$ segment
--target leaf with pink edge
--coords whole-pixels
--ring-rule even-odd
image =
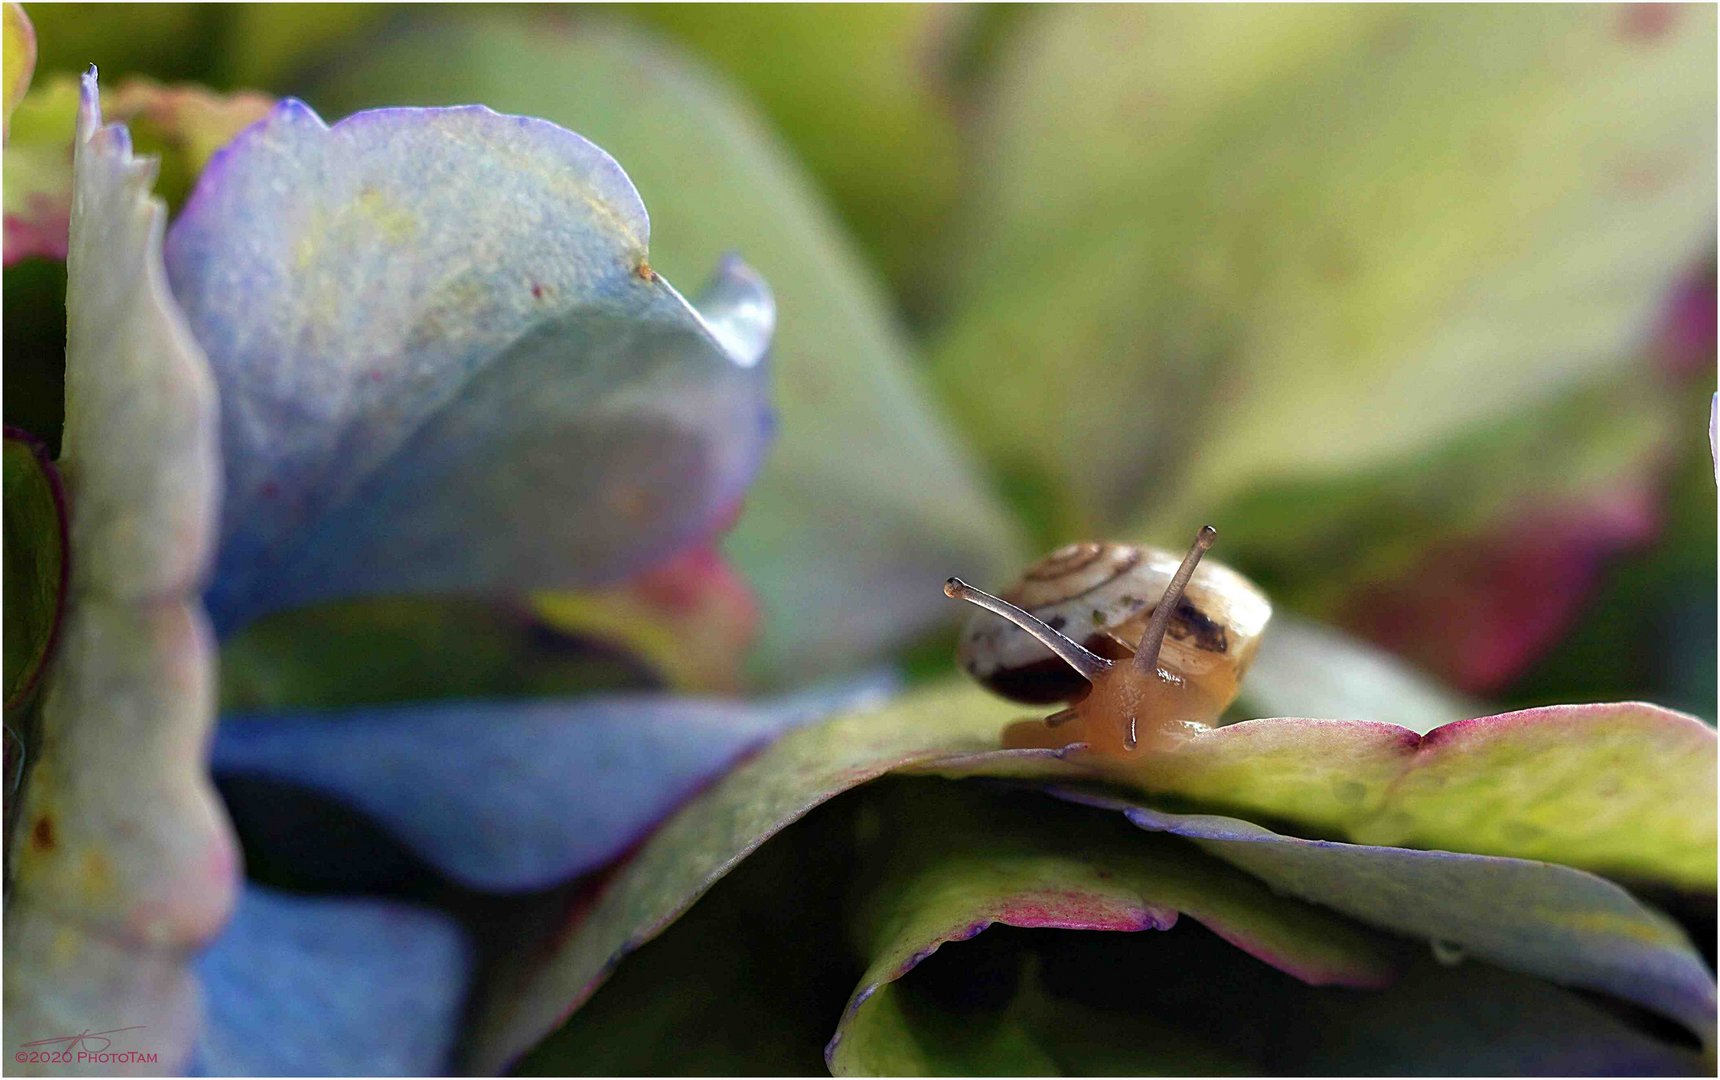
[[[1644,1030],[1573,993],[1471,958],[1459,971],[1443,967],[1427,952],[1278,894],[1175,839],[1151,845],[1119,819],[999,786],[886,779],[820,807],[754,852],[670,929],[627,955],[592,999],[514,1066],[522,1075],[809,1074],[818,1071],[817,1046],[840,1020],[869,962],[913,969],[875,989],[845,1022],[834,1055],[837,1071],[971,1075],[1400,1074],[1432,1064],[1439,1073],[1684,1075],[1699,1067],[1699,1059],[1663,1031]],[[1168,917],[1179,904],[1189,916],[1155,932],[1062,933],[1003,925],[933,950],[889,948],[977,930],[971,898],[1008,921],[1140,928],[1143,917]],[[1148,903],[1135,883],[1176,895],[1178,905]],[[1154,870],[1152,882],[1130,880],[1129,867]],[[1038,889],[1061,880],[1072,887],[1051,897]],[[942,870],[950,858],[968,872]]]
[[[84,80],[79,116],[68,281],[67,405],[63,461],[70,506],[69,558],[74,570],[57,652],[44,680],[39,737],[29,751],[16,823],[8,834],[8,859],[15,873],[6,911],[7,937],[31,944],[5,965],[7,1029],[55,1035],[82,1030],[99,1014],[149,1026],[164,1071],[184,1068],[196,1015],[184,969],[190,952],[218,930],[234,897],[238,855],[202,763],[215,700],[212,645],[201,609],[189,596],[200,586],[212,543],[216,482],[214,399],[205,363],[167,292],[160,254],[164,209],[149,193],[154,168],[132,156],[125,129],[102,126],[93,73]]]
[[[1601,873],[1707,891],[1714,888],[1716,857],[1716,730],[1693,717],[1642,703],[1554,706],[1449,723],[1421,735],[1407,728],[1361,720],[1274,718],[1246,721],[1200,734],[1170,752],[1127,765],[1102,763],[1057,751],[995,751],[939,766],[952,775],[1097,776],[1146,793],[1251,817],[1260,816],[1319,835],[1333,834],[1364,843],[1447,849],[1563,863]],[[1081,739],[1077,720],[1066,727],[1071,742]]]

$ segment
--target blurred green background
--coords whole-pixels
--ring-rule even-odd
[[[935,589],[945,572],[999,587],[1034,554],[1075,538],[1106,537],[1180,546],[1202,520],[1219,524],[1222,557],[1257,578],[1284,610],[1336,624],[1391,650],[1460,690],[1505,706],[1637,697],[1715,717],[1716,484],[1705,433],[1714,369],[1715,50],[1712,8],[1368,8],[703,5],[529,6],[27,4],[40,44],[34,96],[93,62],[108,89],[134,76],[305,99],[331,121],[361,107],[475,102],[554,119],[611,151],[638,184],[653,220],[652,264],[688,290],[731,248],[761,267],[778,292],[781,443],[726,550],[760,595],[763,630],[747,661],[747,685],[766,687],[905,655],[921,673],[946,672],[956,616]],[[64,269],[34,258],[5,269],[6,419],[55,440]],[[181,199],[192,174],[167,136],[164,194]]]

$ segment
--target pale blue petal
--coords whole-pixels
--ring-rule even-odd
[[[212,754],[216,775],[288,781],[337,798],[374,819],[444,874],[472,887],[498,892],[544,888],[603,865],[646,835],[670,811],[742,756],[792,728],[887,694],[891,682],[871,679],[763,703],[644,694],[573,700],[435,703],[233,718],[222,722]]]
[[[758,466],[769,435],[766,365],[760,363],[773,318],[769,289],[738,261],[719,268],[708,322],[648,267],[646,211],[622,169],[595,145],[546,121],[498,114],[482,107],[361,112],[329,128],[303,103],[286,101],[212,160],[167,240],[168,276],[220,383],[226,482],[218,574],[207,600],[223,631],[263,612],[353,594],[587,586],[615,581],[707,533],[735,506]]]
[[[248,884],[227,931],[196,961],[204,998],[204,1021],[194,1065],[200,1076],[290,1075],[295,1076],[447,1074],[472,967],[471,951],[462,929],[449,917],[432,910],[385,900],[295,896]]]

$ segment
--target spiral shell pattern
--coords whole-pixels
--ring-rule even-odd
[[[1098,654],[1115,660],[1130,657],[1183,556],[1154,547],[1083,541],[1062,547],[1030,565],[1019,580],[999,594]],[[1264,594],[1245,577],[1209,558],[1197,568],[1170,622],[1159,666],[1229,702],[1256,651],[1272,609]],[[958,645],[957,662],[974,677],[1003,696],[1032,705],[1074,700],[1086,693],[1087,683],[1023,630],[988,612],[975,612],[967,622]]]

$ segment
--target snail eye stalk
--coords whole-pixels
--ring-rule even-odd
[[[1213,545],[1218,531],[1212,526],[1206,524],[1199,531],[1195,540],[1156,606],[1134,655],[1132,663],[1136,671],[1146,673],[1156,672],[1160,652],[1170,621],[1186,587],[1202,557]]]
[[[1037,639],[1084,678],[1091,681],[1112,667],[1112,662],[1101,657],[1056,630],[1025,610],[952,577],[945,582],[944,591],[947,596],[966,601],[1003,617]]]

